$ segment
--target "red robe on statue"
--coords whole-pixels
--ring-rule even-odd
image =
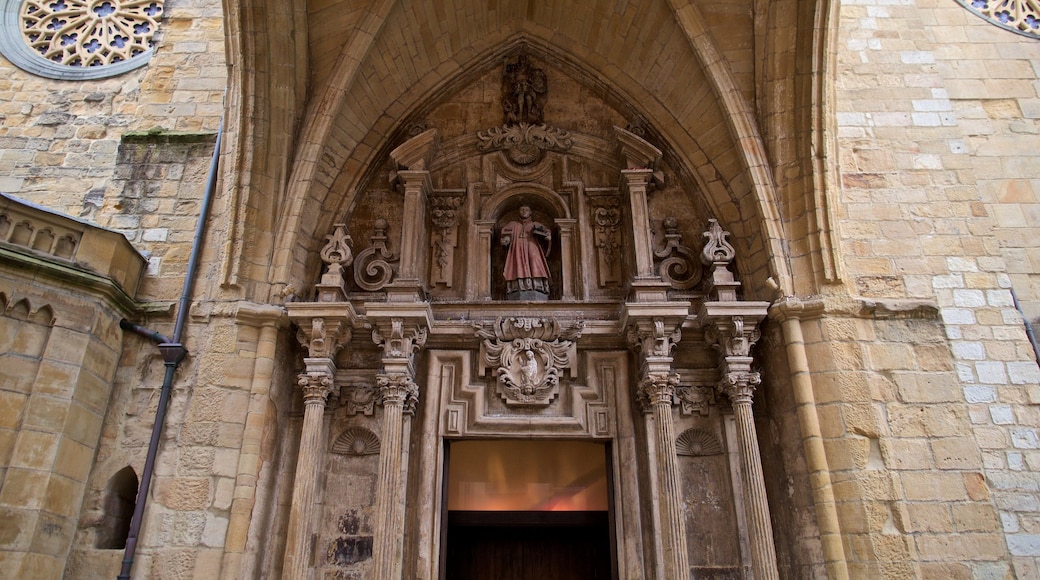
[[[503,244],[509,246],[504,268],[504,277],[507,283],[507,291],[535,291],[548,294],[550,275],[548,265],[545,257],[551,242],[551,231],[539,222],[528,218],[511,222],[501,229]]]

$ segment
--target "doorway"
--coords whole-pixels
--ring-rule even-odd
[[[442,577],[446,580],[604,580],[616,577],[611,521],[608,448],[605,444],[581,441],[490,440],[453,442],[448,446],[447,508],[442,546]]]

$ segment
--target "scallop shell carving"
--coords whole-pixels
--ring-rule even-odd
[[[697,428],[691,428],[680,434],[676,441],[676,450],[678,455],[683,456],[708,456],[722,453],[723,449],[719,440],[715,435],[703,429]]]
[[[370,430],[359,427],[355,427],[346,430],[337,438],[332,447],[332,452],[338,454],[359,456],[379,454],[380,450],[380,442],[378,436]]]

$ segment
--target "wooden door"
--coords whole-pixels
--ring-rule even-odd
[[[607,580],[611,578],[611,545],[607,512],[449,512],[445,573],[445,580]]]

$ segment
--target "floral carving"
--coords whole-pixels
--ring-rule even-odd
[[[677,327],[673,329],[666,326],[664,320],[655,317],[651,324],[634,326],[629,329],[628,341],[642,351],[644,357],[669,357],[673,349],[681,339],[681,329]]]
[[[497,320],[491,331],[478,324],[476,336],[484,339],[481,348],[482,369],[491,368],[496,376],[499,395],[510,405],[529,406],[545,406],[550,404],[558,394],[559,384],[563,370],[572,366],[576,353],[574,340],[580,338],[584,324],[579,322],[564,332],[558,321],[551,319],[523,318],[505,318]]]
[[[701,281],[702,275],[702,269],[695,253],[692,249],[682,244],[682,238],[678,228],[678,220],[673,217],[668,217],[663,220],[665,242],[663,246],[654,250],[655,257],[662,259],[658,267],[658,272],[662,279],[676,289],[683,290],[691,289]]]
[[[374,232],[370,239],[372,245],[358,254],[354,268],[354,280],[358,287],[367,291],[376,291],[384,287],[392,279],[394,272],[391,262],[397,261],[398,253],[390,251],[387,245],[387,234],[388,224],[387,220],[381,218],[374,221]]]
[[[383,346],[385,357],[390,358],[408,358],[422,347],[427,340],[428,332],[426,328],[418,327],[405,327],[403,319],[391,319],[389,327],[389,333],[385,334],[375,327],[372,332],[372,338],[375,343]]]
[[[482,152],[504,150],[511,161],[520,165],[527,165],[539,161],[547,150],[564,151],[569,150],[573,144],[568,131],[543,124],[534,125],[527,123],[520,123],[516,125],[505,125],[478,132],[477,148]]]
[[[335,231],[326,237],[327,243],[321,250],[319,255],[327,267],[327,272],[322,277],[321,284],[329,286],[342,286],[344,269],[352,264],[354,259],[350,246],[352,239],[345,229],[345,224],[335,224]]]

